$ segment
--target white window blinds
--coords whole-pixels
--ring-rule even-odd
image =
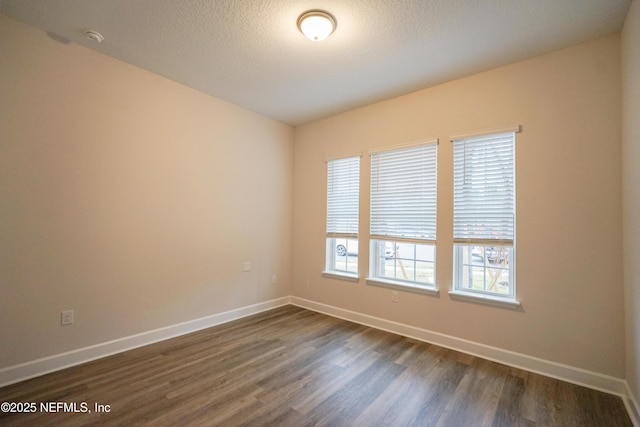
[[[515,132],[508,132],[453,140],[454,148],[454,243],[475,243],[512,244],[514,239],[515,215]]]
[[[371,154],[371,213],[370,232],[372,238],[384,240],[389,237],[435,242],[436,236],[437,175],[437,141],[423,145]]]
[[[360,156],[328,161],[327,166],[327,237],[357,237],[358,233],[359,199],[359,188]]]

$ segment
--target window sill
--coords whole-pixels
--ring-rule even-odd
[[[408,283],[385,280],[378,278],[373,279],[368,277],[365,282],[369,285],[388,288],[405,291],[435,296],[439,296],[439,291],[437,288],[424,286],[414,285]]]
[[[359,282],[359,276],[356,274],[351,274],[346,272],[328,271],[323,271],[322,274],[323,277],[341,280],[353,282]]]
[[[456,300],[476,303],[516,310],[521,309],[521,303],[515,299],[503,298],[499,297],[460,291],[449,291],[450,299]]]

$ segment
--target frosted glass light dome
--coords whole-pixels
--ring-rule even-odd
[[[298,19],[298,28],[307,38],[313,41],[322,41],[335,31],[337,24],[335,18],[327,12],[316,10],[304,12]]]

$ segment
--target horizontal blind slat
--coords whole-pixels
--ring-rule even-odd
[[[436,232],[437,176],[437,144],[418,146],[371,154],[371,170],[370,211],[371,235],[389,237],[424,240],[435,240]]]
[[[513,241],[515,222],[515,132],[466,138],[453,141],[454,149],[454,240],[479,241]]]
[[[359,223],[359,190],[360,156],[341,159],[331,160],[327,162],[327,219],[326,228],[327,236],[338,235],[344,235],[357,236]]]

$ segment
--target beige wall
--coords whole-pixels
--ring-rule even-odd
[[[620,131],[621,121],[619,36],[614,35],[338,115],[297,128],[294,161],[294,231],[293,294],[299,297],[465,339],[617,377],[624,377],[624,356],[620,166],[621,162]],[[447,138],[451,135],[514,124],[522,124],[523,132],[517,136],[517,292],[523,312],[451,300],[447,292],[452,286],[452,147]],[[391,303],[391,290],[366,285],[368,216],[369,150],[434,137],[440,138],[438,166],[439,193],[438,202],[437,279],[440,297],[401,292],[398,304]],[[360,279],[359,284],[320,277],[324,262],[324,240],[326,183],[324,159],[362,153]]]
[[[636,0],[632,4],[627,16],[622,34],[622,66],[623,108],[622,112],[623,122],[622,130],[623,204],[624,268],[626,325],[626,378],[636,398],[640,399],[640,76],[640,3]]]
[[[256,303],[290,294],[293,129],[284,125],[79,46],[55,42],[43,32],[0,15],[0,337],[0,368]],[[60,311],[75,309],[75,324],[61,328]],[[243,274],[241,265],[246,259],[253,262],[253,271]],[[271,286],[271,274],[277,274],[278,284]]]

